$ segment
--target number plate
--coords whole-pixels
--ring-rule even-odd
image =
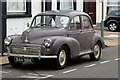
[[[29,63],[33,63],[34,62],[32,58],[25,58],[19,57],[15,57],[14,61],[15,59],[15,62],[23,63],[21,62]]]

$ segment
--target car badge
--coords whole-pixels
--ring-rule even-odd
[[[29,30],[31,29],[27,30],[28,34],[31,30]]]
[[[27,49],[28,48],[24,47],[23,50],[26,51]]]
[[[24,41],[26,43],[28,43],[29,42],[27,36],[26,37]]]

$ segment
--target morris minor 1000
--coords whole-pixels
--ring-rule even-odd
[[[90,16],[86,13],[79,11],[75,11],[73,10],[69,11],[65,10],[67,11],[55,10],[57,11],[50,11],[42,12],[35,16],[29,28],[30,29],[25,30],[21,35],[8,36],[4,41],[7,47],[8,59],[10,63],[13,67],[17,67],[22,65],[24,63],[39,61],[42,59],[46,60],[49,59],[51,59],[47,61],[53,60],[55,68],[60,69],[64,68],[66,65],[69,59],[75,58],[78,57],[85,55],[89,55],[91,60],[92,60],[96,61],[100,59],[101,53],[101,49],[106,47],[103,40],[99,34],[97,34],[93,28],[92,22]]]

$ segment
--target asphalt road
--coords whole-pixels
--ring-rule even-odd
[[[89,56],[85,56],[81,58],[73,59],[73,60],[69,62],[68,66],[64,69],[60,70],[56,70],[52,69],[51,65],[50,63],[46,64],[47,63],[43,64],[34,64],[24,65],[23,67],[19,68],[14,68],[10,66],[12,65],[6,65],[2,66],[2,71],[0,71],[1,74],[2,72],[2,77],[5,78],[34,78],[38,79],[49,78],[118,78],[118,63],[120,59],[120,57],[118,57],[118,46],[114,47],[109,47],[103,50],[102,51],[102,55],[100,60],[98,61],[90,61]]]

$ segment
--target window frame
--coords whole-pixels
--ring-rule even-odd
[[[7,9],[7,2],[5,2],[6,8],[6,12],[5,16],[2,17],[7,18],[19,18],[32,17],[31,10],[32,9],[31,6],[31,0],[26,0],[26,12],[23,14],[8,14]]]
[[[77,9],[76,6],[77,2],[76,4],[76,0],[72,0],[72,10],[76,10]],[[60,0],[57,0],[57,10],[61,10],[60,8],[61,4],[60,6]]]

